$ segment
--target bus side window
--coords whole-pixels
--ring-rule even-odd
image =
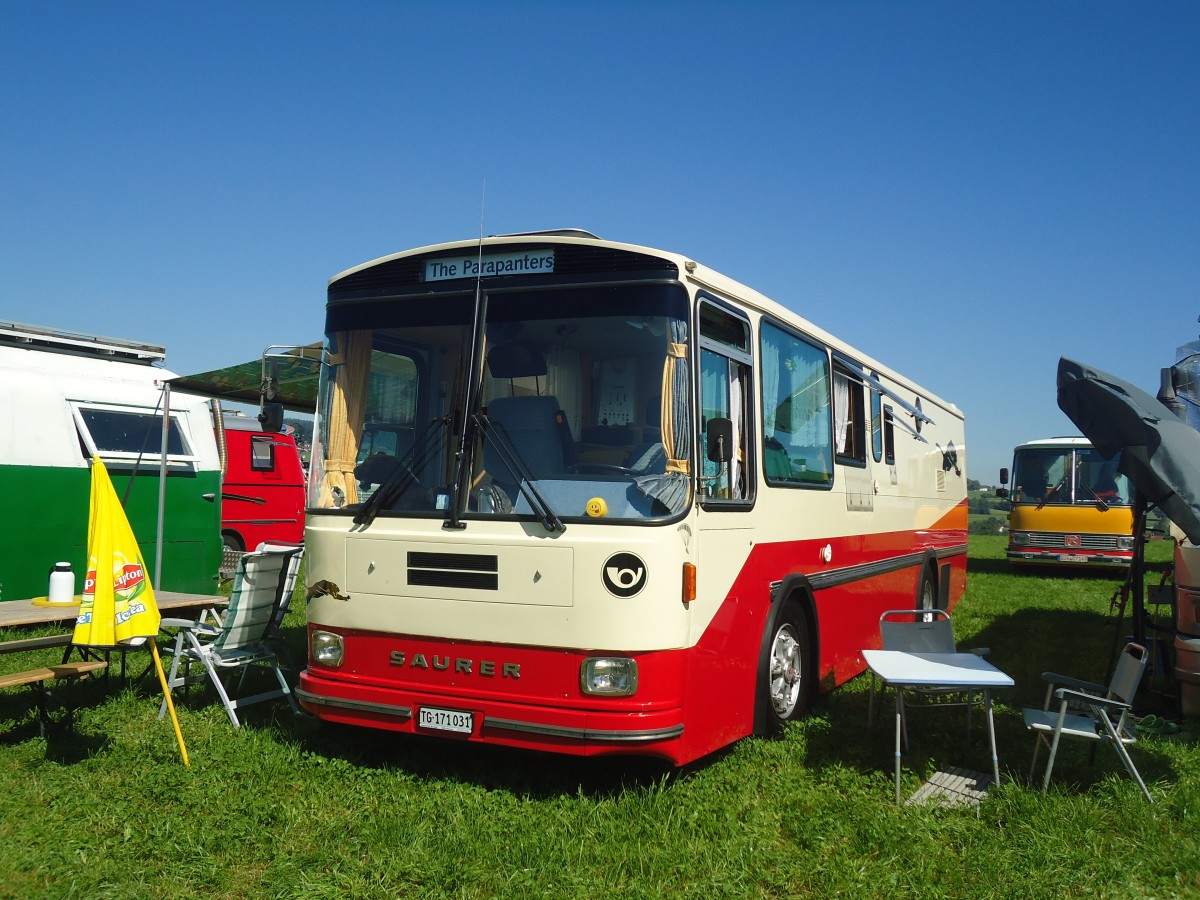
[[[877,463],[882,460],[883,442],[882,402],[880,393],[871,389],[871,420],[872,452],[873,460]]]
[[[862,382],[848,373],[835,366],[834,373],[834,429],[838,463],[863,466],[866,462],[864,397]]]
[[[828,488],[833,482],[829,357],[825,349],[764,320],[760,331],[763,455],[764,474],[768,484]]]
[[[894,465],[896,461],[895,454],[894,420],[893,408],[889,405],[884,407],[884,415],[883,419],[884,425],[883,431],[884,449],[884,459],[887,465]]]

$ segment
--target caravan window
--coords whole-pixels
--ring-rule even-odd
[[[107,461],[159,459],[162,443],[163,419],[161,414],[153,410],[77,403],[72,405],[86,456],[99,455]],[[169,461],[191,461],[195,459],[180,418],[172,413],[167,434],[167,452]]]

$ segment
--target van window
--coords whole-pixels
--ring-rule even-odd
[[[74,404],[85,450],[88,455],[97,453],[106,458],[118,459],[159,458],[162,445],[163,417],[155,411],[81,404]],[[171,415],[167,436],[167,452],[169,458],[193,458],[178,416]]]
[[[251,470],[256,471],[263,471],[270,472],[275,470],[275,438],[270,435],[253,435],[250,442],[251,460]]]

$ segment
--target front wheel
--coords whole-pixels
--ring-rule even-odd
[[[780,735],[784,723],[801,717],[807,710],[809,695],[808,675],[810,646],[806,619],[795,603],[788,603],[776,623],[775,631],[766,649],[767,657],[761,687],[767,735]]]

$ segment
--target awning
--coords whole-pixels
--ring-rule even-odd
[[[321,341],[297,347],[268,347],[261,358],[219,369],[169,379],[170,389],[226,400],[258,405],[265,384],[269,382],[275,394],[269,399],[282,404],[289,411],[313,413],[316,407],[318,375],[322,346]]]

